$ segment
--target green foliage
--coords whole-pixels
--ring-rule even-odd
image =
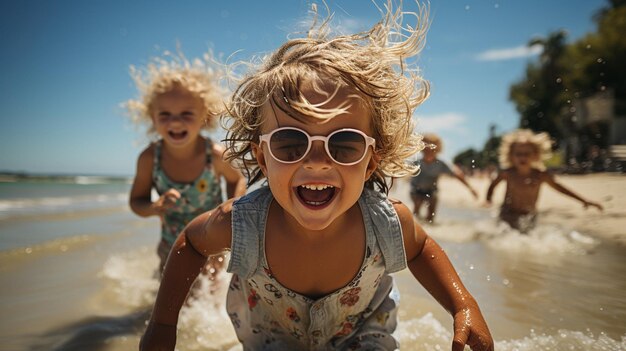
[[[482,168],[482,165],[476,161],[480,159],[480,152],[479,152],[472,148],[470,148],[463,151],[456,155],[453,159],[453,163],[464,168],[468,169],[472,169],[473,167],[477,167]]]
[[[529,45],[543,45],[543,52],[537,61],[528,63],[525,77],[511,86],[509,95],[520,115],[520,127],[527,128],[537,132],[548,132],[555,141],[556,145],[560,145],[562,140],[574,136],[581,137],[584,142],[582,146],[582,157],[587,154],[586,149],[592,145],[604,147],[608,144],[609,129],[605,126],[595,126],[591,132],[591,126],[576,124],[580,112],[575,109],[577,101],[593,96],[601,92],[609,92],[615,99],[614,116],[626,116],[626,0],[610,0],[608,6],[600,10],[594,18],[597,24],[597,30],[570,44],[565,43],[566,35],[563,31],[550,33],[547,37],[530,40]]]
[[[581,142],[582,157],[586,157],[588,147],[595,145],[604,148],[608,146],[609,125],[604,122],[595,123],[580,127],[575,123],[578,111],[574,108],[576,102],[601,92],[608,91],[612,93],[615,99],[615,116],[626,116],[626,0],[608,0],[607,6],[601,9],[594,17],[598,29],[570,44],[566,43],[566,33],[562,31],[553,32],[542,38],[535,38],[528,42],[528,46],[541,45],[544,49],[538,60],[527,64],[525,76],[510,87],[509,97],[520,114],[520,127],[530,129],[536,132],[548,132],[558,147],[564,139],[576,135]],[[497,150],[500,140],[492,134],[481,151],[470,149],[463,151],[454,158],[454,162],[464,166],[472,166],[471,160],[478,167],[484,167],[490,164],[497,164]],[[553,161],[553,166],[561,163],[565,155],[558,154],[558,158]]]
[[[562,60],[565,50],[565,42],[566,34],[563,30],[552,34],[545,38],[537,38],[530,41],[528,46],[540,45],[544,47],[538,63],[529,63],[526,70],[526,78],[513,85],[510,90],[510,98],[515,104],[517,110],[520,114],[520,127],[527,128],[537,132],[543,131],[547,132],[558,141],[562,137],[562,131],[560,117],[562,112],[567,106],[567,101],[571,99],[563,83],[563,77],[566,69],[563,65]]]
[[[472,169],[476,168],[483,169],[490,165],[498,166],[498,148],[500,144],[501,138],[493,135],[486,143],[482,151],[478,151],[472,148],[467,149],[456,155],[453,159],[453,163],[467,169]]]
[[[552,156],[548,159],[544,161],[545,166],[549,169],[555,169],[559,168],[563,165],[564,161],[564,156],[562,151],[557,151],[552,153]]]
[[[595,93],[609,89],[613,91],[616,102],[616,115],[626,115],[626,64],[626,27],[626,1],[622,1],[620,7],[609,9],[601,13],[597,20],[598,24],[598,32],[588,34],[568,47],[563,61],[568,68],[567,75],[569,79],[568,83],[571,90],[578,93],[578,97],[582,98],[594,95]]]
[[[488,165],[498,165],[499,161],[498,160],[498,151],[501,141],[501,136],[491,136],[487,141],[481,153],[481,162],[484,167]]]

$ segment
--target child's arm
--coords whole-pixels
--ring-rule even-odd
[[[151,200],[152,183],[153,153],[153,148],[151,145],[141,153],[138,159],[136,173],[130,193],[129,204],[132,211],[139,216],[146,217],[155,215],[159,215],[164,212],[167,208],[174,206],[177,200],[181,195],[177,190],[171,189],[161,195],[157,201],[153,202]]]
[[[547,172],[542,173],[543,180],[553,188],[558,191],[577,200],[581,202],[586,209],[589,205],[595,207],[602,211],[603,207],[599,203],[588,201],[570,190],[555,180],[554,176]]]
[[[505,172],[499,172],[496,177],[490,184],[487,191],[486,197],[486,201],[487,205],[491,205],[492,201],[492,198],[495,187],[504,179]]]
[[[455,168],[454,170],[453,168],[453,174],[456,179],[457,179],[466,186],[469,191],[471,192],[475,199],[478,199],[478,194],[472,186],[467,182],[463,173],[461,170]]]
[[[225,148],[221,145],[213,142],[213,152],[214,166],[217,172],[222,176],[223,176],[226,182],[227,198],[232,198],[241,196],[246,193],[246,180],[242,173],[225,160]]]
[[[192,220],[178,237],[171,250],[164,268],[160,286],[149,323],[140,343],[140,351],[164,350],[173,351],[176,343],[176,327],[180,310],[194,281],[205,265],[208,256],[222,253],[230,248],[231,238],[231,217],[230,212],[231,202],[227,202],[214,210],[203,214]]]
[[[489,330],[476,301],[464,286],[444,251],[435,241],[431,239],[415,221],[410,210],[404,204],[396,203],[395,207],[401,222],[402,226],[408,266],[414,276],[429,292],[454,318],[454,334],[452,351],[462,351],[467,343],[473,351],[492,351],[494,346]]]

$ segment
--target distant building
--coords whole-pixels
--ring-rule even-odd
[[[589,150],[599,148],[607,153],[606,157],[623,164],[626,160],[626,115],[617,115],[613,90],[608,89],[592,96],[575,101],[569,114],[574,128],[566,139],[566,152],[568,161],[573,159],[589,161]]]

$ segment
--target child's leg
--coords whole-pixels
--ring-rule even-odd
[[[507,223],[510,227],[519,231],[523,234],[525,234],[536,225],[536,213],[533,212],[529,213],[514,210],[503,207],[500,212],[499,219]]]
[[[516,229],[519,227],[518,223],[519,215],[514,212],[507,209],[503,207],[500,212],[499,215],[499,219],[504,222],[508,224],[511,228]]]
[[[159,280],[162,273],[171,247],[172,246],[165,241],[166,240],[161,240],[158,245],[157,248],[157,256],[158,254],[160,260],[159,265]]]
[[[428,212],[426,218],[426,220],[431,224],[434,220],[438,203],[438,198],[437,193],[433,191],[430,195],[430,197],[428,203]]]
[[[413,210],[414,215],[418,218],[419,218],[419,213],[424,199],[420,194],[415,191],[411,191],[411,198],[413,202],[414,205]]]

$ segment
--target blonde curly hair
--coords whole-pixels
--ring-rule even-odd
[[[530,145],[534,148],[535,152],[538,157],[531,164],[532,167],[540,170],[545,170],[544,161],[548,159],[552,156],[552,142],[548,133],[544,132],[536,133],[529,129],[519,129],[502,136],[501,143],[499,149],[499,161],[501,169],[506,169],[512,167],[511,158],[511,153],[515,144],[526,144]]]
[[[414,109],[429,96],[429,83],[421,78],[418,68],[406,62],[407,58],[417,55],[424,46],[427,28],[428,7],[419,5],[418,13],[401,11],[401,1],[394,10],[392,1],[388,0],[382,13],[383,19],[368,31],[355,34],[330,36],[329,22],[332,18],[330,11],[326,19],[318,25],[316,4],[313,5],[313,23],[305,37],[290,39],[272,54],[264,59],[254,73],[244,78],[234,92],[224,124],[228,132],[226,139],[229,160],[237,160],[248,175],[250,185],[263,178],[252,150],[251,143],[258,143],[263,116],[263,106],[270,101],[294,118],[300,119],[304,116],[321,120],[329,119],[345,112],[349,105],[348,101],[333,109],[322,109],[323,104],[310,104],[299,89],[306,83],[311,84],[318,90],[327,84],[335,85],[336,89],[329,100],[342,88],[348,88],[355,91],[371,110],[373,136],[376,140],[376,153],[379,160],[378,166],[370,181],[377,185],[381,191],[388,192],[386,177],[401,177],[419,172],[419,168],[406,160],[424,147],[420,135],[415,133],[412,117]],[[404,16],[413,16],[416,21],[415,27],[401,25]]]
[[[130,66],[130,74],[135,84],[139,94],[139,99],[131,99],[123,103],[129,117],[135,125],[144,127],[149,138],[154,139],[158,137],[152,121],[152,110],[156,97],[161,94],[177,89],[185,90],[198,97],[203,101],[206,112],[204,131],[213,130],[217,125],[217,118],[222,115],[225,108],[225,89],[219,85],[219,80],[225,74],[210,52],[205,53],[203,57],[189,61],[180,51],[176,54],[165,51],[161,57],[153,57],[145,67]]]

